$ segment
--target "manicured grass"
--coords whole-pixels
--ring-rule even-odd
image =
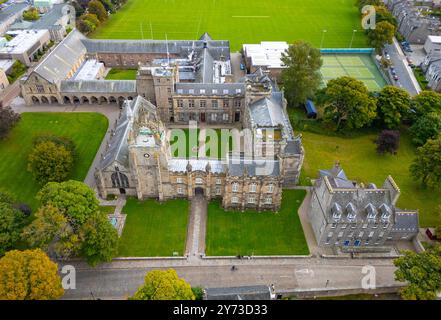
[[[206,157],[214,159],[220,159],[225,158],[227,152],[233,150],[233,138],[228,129],[213,129],[217,135],[217,139],[206,130],[205,147],[205,154],[199,154],[199,149],[201,146],[199,143],[199,139],[200,129],[187,129],[171,129],[170,139],[171,153],[173,157],[186,158]],[[190,132],[194,135],[190,139]],[[214,138],[214,141],[209,140]]]
[[[305,160],[303,165],[304,177],[317,178],[318,170],[331,168],[336,160],[340,162],[349,179],[365,183],[372,182],[381,187],[387,176],[391,175],[401,189],[401,194],[397,207],[409,209],[419,209],[420,226],[434,226],[441,223],[441,217],[435,213],[436,207],[441,204],[441,191],[422,188],[420,181],[414,181],[409,172],[409,167],[415,156],[415,148],[411,143],[409,135],[405,132],[401,133],[400,147],[396,155],[377,155],[374,142],[377,133],[362,134],[355,137],[342,137],[306,132],[302,132],[305,151]]]
[[[224,211],[219,202],[211,202],[208,206],[207,237],[206,241],[207,255],[219,256],[220,255],[228,255],[232,256],[241,255],[307,255],[309,252],[298,215],[298,210],[306,194],[305,190],[284,190],[281,209],[278,213],[268,212],[257,212],[249,210],[244,212],[234,211]]]
[[[107,75],[105,79],[108,80],[135,80],[136,78],[136,76],[137,70],[131,69],[111,69]]]
[[[119,250],[119,256],[131,257],[172,256],[175,251],[182,257],[185,247],[186,235],[189,212],[189,205],[187,200],[171,200],[161,203],[154,200],[138,201],[137,199],[129,198],[121,213],[128,214],[120,241]]]
[[[94,38],[115,39],[182,39],[188,40],[198,39],[204,32],[208,32],[216,40],[230,40],[232,51],[239,51],[243,43],[258,43],[262,41],[287,41],[291,43],[296,40],[307,40],[319,48],[323,36],[323,47],[349,47],[354,29],[358,29],[354,36],[352,47],[367,47],[366,37],[360,26],[360,14],[355,0],[329,0],[325,1],[307,0],[243,0],[239,1],[225,0],[208,1],[204,0],[129,0],[117,13],[112,15],[105,24],[97,29],[93,34]]]
[[[0,187],[10,192],[16,196],[18,200],[27,203],[35,210],[38,205],[35,196],[41,186],[36,183],[33,178],[31,173],[27,171],[27,158],[32,148],[33,139],[40,134],[50,134],[67,137],[73,140],[76,146],[76,150],[78,157],[70,179],[83,181],[86,176],[92,162],[108,127],[108,121],[106,117],[97,113],[23,113],[20,121],[5,140],[0,141]]]

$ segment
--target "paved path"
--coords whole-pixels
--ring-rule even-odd
[[[205,254],[205,241],[207,213],[207,202],[205,198],[201,195],[196,195],[191,201],[191,208],[186,245],[186,256],[193,260],[196,259],[200,259],[200,255]]]
[[[226,259],[199,259],[199,261],[163,259],[143,261],[117,261],[94,268],[87,267],[83,263],[74,265],[76,269],[76,290],[66,290],[64,299],[91,299],[91,291],[94,296],[103,299],[123,299],[133,294],[142,283],[146,272],[155,269],[164,268],[174,268],[180,276],[187,280],[192,286],[213,287],[220,287],[254,285],[266,285],[275,284],[276,291],[315,290],[361,289],[362,278],[366,275],[362,272],[365,265],[375,265],[377,287],[381,288],[401,285],[394,280],[394,272],[395,268],[390,261],[353,259],[341,260],[309,258],[299,259],[254,259],[250,260]],[[231,271],[232,264],[237,267],[237,271]]]

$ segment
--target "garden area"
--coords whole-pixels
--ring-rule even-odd
[[[206,243],[206,254],[210,256],[220,256],[227,255],[231,256],[244,255],[309,255],[309,250],[304,235],[298,214],[298,210],[306,194],[305,190],[284,190],[283,192],[281,208],[278,213],[268,212],[258,212],[251,210],[246,210],[245,212],[235,211],[225,211],[221,206],[220,202],[214,200],[208,204],[207,230]]]
[[[41,187],[34,179],[31,172],[27,171],[28,155],[33,147],[33,141],[37,136],[49,134],[69,138],[75,143],[77,156],[70,179],[82,181],[86,176],[108,127],[108,121],[106,117],[97,113],[23,113],[19,122],[12,130],[5,140],[0,141],[0,187],[5,189],[14,195],[19,201],[29,204],[34,211],[38,206],[35,196]]]
[[[105,79],[106,80],[136,80],[136,78],[137,70],[133,69],[111,69],[107,75]]]
[[[137,257],[172,256],[174,255],[183,256],[184,253],[189,212],[189,202],[186,200],[171,200],[161,203],[152,199],[141,201],[133,198],[129,198],[122,212],[127,215],[123,233],[120,239],[118,256],[127,257]]]

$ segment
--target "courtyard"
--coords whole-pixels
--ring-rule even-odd
[[[108,73],[105,78],[105,80],[135,80],[136,78],[137,70],[131,69],[114,69],[112,68]]]
[[[311,42],[315,47],[338,48],[346,48],[350,46],[354,29],[360,29],[360,15],[357,4],[351,0],[329,0],[325,3],[312,0],[244,0],[240,1],[222,0],[213,1],[195,0],[186,1],[180,0],[129,0],[116,14],[112,14],[106,23],[93,33],[91,37],[105,39],[170,39],[181,40],[198,39],[204,32],[208,32],[214,39],[230,41],[232,51],[240,51],[242,43],[258,43],[262,41],[286,41],[290,43],[297,39],[301,39]],[[366,47],[367,43],[364,32],[357,32],[352,42],[352,47]]]
[[[218,201],[213,201],[208,204],[207,231],[206,240],[206,255],[212,256],[262,255],[308,255],[309,251],[305,238],[298,214],[298,210],[306,194],[305,190],[283,190],[281,210],[277,213],[269,212],[258,212],[251,210],[246,210],[245,212],[235,211],[225,211]]]
[[[90,166],[94,158],[108,127],[108,121],[106,117],[97,113],[41,113],[23,113],[20,121],[5,140],[0,141],[0,186],[15,195],[18,200],[31,206],[34,211],[38,206],[35,196],[41,187],[34,180],[31,173],[27,171],[27,157],[32,148],[34,138],[42,134],[50,134],[65,137],[72,139],[76,146],[77,159],[72,173],[70,178],[76,180],[83,181],[87,174]]]

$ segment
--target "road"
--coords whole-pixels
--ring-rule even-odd
[[[374,260],[348,259],[344,260],[316,258],[301,258],[297,259],[271,258],[246,260],[232,259],[203,259],[196,263],[186,259],[180,260],[163,259],[143,261],[115,261],[109,264],[105,264],[94,269],[81,264],[74,264],[76,271],[76,289],[66,290],[63,299],[89,299],[93,297],[103,299],[124,299],[132,295],[143,282],[143,278],[149,270],[161,268],[174,268],[180,276],[187,280],[192,286],[213,287],[219,287],[274,284],[276,292],[293,292],[297,290],[332,290],[361,288],[362,279],[365,275],[362,271],[363,266],[370,265],[375,265],[376,279],[379,288],[392,287],[399,285],[394,279],[393,273],[395,269],[390,260]],[[237,267],[236,271],[231,270],[232,265]]]
[[[406,58],[399,45],[396,39],[394,37],[394,43],[390,45],[385,45],[385,49],[390,56],[392,64],[394,67],[398,77],[398,81],[392,80],[394,85],[401,88],[405,89],[409,94],[413,96],[418,94],[421,90],[421,89],[414,75],[412,69],[408,65]]]

